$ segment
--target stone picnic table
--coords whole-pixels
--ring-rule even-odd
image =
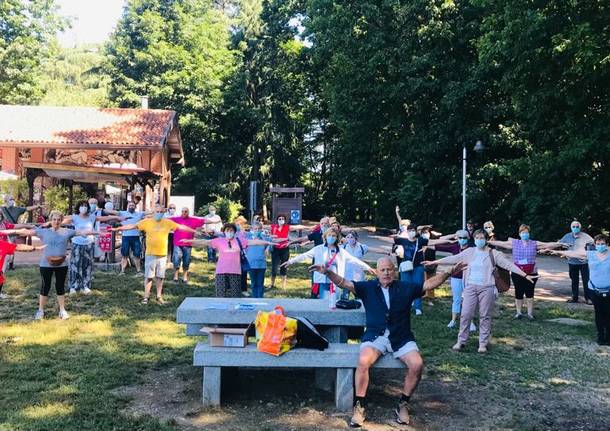
[[[287,298],[215,298],[189,297],[184,300],[177,310],[177,323],[186,324],[186,334],[191,336],[204,335],[200,330],[203,326],[234,325],[248,325],[254,321],[258,311],[271,311],[277,306],[283,306],[286,316],[306,318],[329,340],[329,347],[323,351],[312,349],[296,348],[278,357],[257,351],[255,345],[250,344],[246,348],[224,347],[212,347],[207,343],[199,342],[195,348],[193,356],[193,365],[203,367],[202,399],[204,406],[220,406],[221,373],[223,369],[260,368],[307,368],[314,369],[316,387],[330,392],[334,388],[336,407],[342,411],[350,411],[353,400],[353,374],[358,362],[359,344],[348,344],[348,329],[362,329],[366,324],[364,308],[348,310],[336,309],[329,309],[328,300]],[[403,368],[403,363],[386,354],[374,366],[380,368]],[[243,309],[238,307],[242,304],[252,305],[254,309]]]

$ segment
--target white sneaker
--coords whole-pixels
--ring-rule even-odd
[[[0,299],[5,299],[9,298],[9,295],[2,293],[0,293]]]
[[[423,314],[422,311],[423,310],[417,309],[415,311],[416,316],[422,315]]]
[[[63,320],[66,320],[70,317],[66,310],[61,310],[59,313],[59,318]]]
[[[37,310],[34,317],[35,320],[42,320],[44,317],[44,311],[42,310]]]
[[[449,328],[454,328],[456,326],[456,322],[455,320],[451,320],[447,326]]]
[[[469,332],[476,332],[477,330],[477,326],[472,322],[471,322],[469,330],[471,331]]]
[[[83,290],[83,294],[87,295],[91,294],[91,290],[87,287],[86,286]]]
[[[70,294],[71,296],[76,294],[77,293],[75,289],[73,288],[71,288],[69,292],[69,296]]]

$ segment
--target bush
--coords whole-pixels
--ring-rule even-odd
[[[45,205],[49,210],[56,210],[61,212],[62,214],[67,215],[69,208],[69,188],[61,186],[54,186],[46,189],[44,192],[44,199]],[[87,199],[87,194],[78,186],[73,186],[73,204],[76,204],[78,201]]]
[[[207,215],[209,206],[212,205],[216,207],[216,212],[221,218],[224,223],[233,221],[240,213],[243,209],[243,207],[239,202],[233,201],[229,199],[224,197],[216,196],[215,201],[203,206],[197,211],[197,215]]]

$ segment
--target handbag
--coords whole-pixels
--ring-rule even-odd
[[[356,300],[340,299],[336,304],[336,308],[345,309],[359,309],[362,305],[361,301]]]
[[[495,260],[493,256],[493,252],[494,251],[490,250],[490,257],[493,268],[492,274],[493,274],[495,285],[499,293],[504,293],[510,289],[511,281],[510,272],[504,269],[497,266]]]
[[[418,241],[417,239],[415,248],[411,260],[406,260],[400,263],[399,270],[401,272],[408,272],[413,270],[414,268],[414,262],[415,256],[418,250]]]
[[[241,243],[240,239],[238,237],[234,238],[237,240],[240,250],[240,260],[242,273],[249,271],[251,268],[248,260]]]
[[[272,312],[258,311],[255,322],[257,345],[257,350],[271,355],[278,356],[288,351],[296,345],[297,339],[297,320],[295,319],[286,317],[284,310],[281,306],[276,306]]]
[[[63,264],[65,261],[66,257],[65,255],[63,256],[46,256],[46,259],[48,263],[52,266],[59,266]]]

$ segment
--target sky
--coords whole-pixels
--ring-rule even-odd
[[[72,27],[63,32],[58,35],[59,43],[65,47],[72,47],[78,44],[101,43],[107,40],[109,35],[113,30],[118,21],[122,11],[123,5],[125,0],[55,0],[56,4],[60,7],[59,13],[63,16],[67,16],[72,18]]]

